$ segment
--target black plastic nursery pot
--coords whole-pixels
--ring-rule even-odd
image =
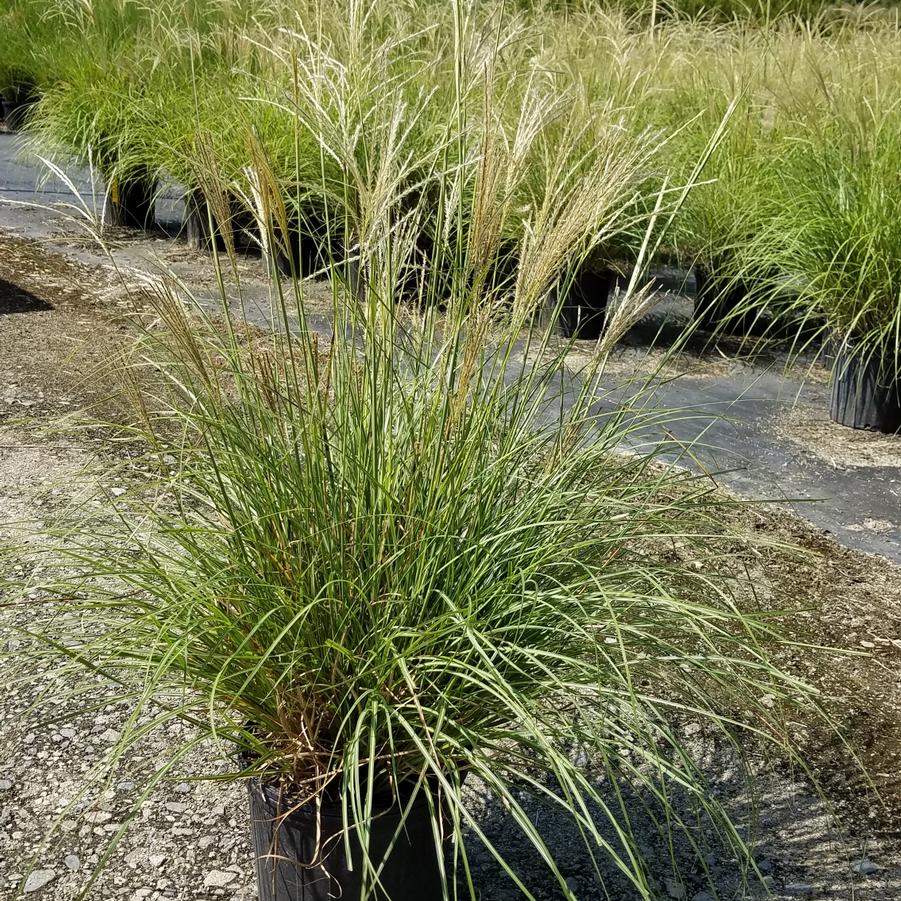
[[[105,221],[111,225],[140,229],[151,229],[155,224],[155,201],[158,183],[150,173],[123,178],[113,177],[110,182],[106,200]]]
[[[616,273],[610,268],[583,269],[575,275],[560,308],[558,323],[561,332],[564,337],[591,340],[597,340],[603,332],[605,324],[609,298],[616,279]],[[555,295],[554,301],[559,303],[559,296]]]
[[[887,433],[895,433],[901,430],[901,379],[894,364],[887,364],[885,360],[875,355],[863,356],[845,342],[837,347],[833,371],[830,418],[835,422],[856,429],[867,429]]]
[[[196,190],[189,192],[185,199],[185,208],[184,231],[187,242],[193,248],[206,251],[212,249],[214,245],[220,251],[225,249],[225,242],[219,228],[215,222],[210,221],[211,217],[209,207],[203,192]]]
[[[219,223],[211,213],[210,206],[203,192],[198,189],[189,192],[185,200],[184,234],[189,245],[195,249],[208,251],[214,248],[223,253],[229,246],[226,238],[230,237],[232,244],[236,250],[243,252],[259,249],[261,243],[255,217],[237,197],[230,196],[225,199],[228,205],[228,223]]]
[[[705,331],[724,331],[731,334],[748,333],[752,326],[749,315],[736,316],[735,312],[748,293],[748,286],[743,283],[718,278],[716,274],[703,267],[697,265],[694,269],[695,283],[695,297],[693,315],[694,322]]]
[[[260,233],[256,217],[238,198],[230,198],[229,203],[231,214],[231,225],[236,249],[244,253],[253,252],[259,252],[261,248]]]
[[[5,89],[0,98],[0,112],[6,127],[10,130],[16,130],[22,126],[31,110],[37,102],[38,98],[35,88],[28,85],[21,85],[17,87]]]
[[[380,810],[376,801],[369,837],[369,859],[380,871],[380,885],[373,890],[370,876],[365,897],[362,889],[364,851],[355,830],[351,830],[346,843],[341,801],[322,799],[318,811],[314,801],[299,805],[274,785],[255,779],[249,781],[250,808],[260,901],[366,901],[438,901],[442,896],[443,879],[432,827],[428,798],[422,789],[414,801],[401,830],[402,809],[387,798]]]
[[[281,275],[291,277],[306,277],[325,269],[331,264],[341,259],[344,255],[336,240],[330,237],[326,222],[316,217],[306,216],[302,222],[294,220],[289,223],[287,234],[282,234],[281,229],[277,229],[274,256],[276,268]]]

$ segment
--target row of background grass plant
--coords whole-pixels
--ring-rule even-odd
[[[508,240],[517,239],[530,210],[552,201],[546,190],[563,168],[575,175],[600,154],[642,159],[622,190],[631,196],[631,209],[596,251],[594,264],[627,267],[636,260],[654,206],[682,203],[660,248],[660,259],[705,272],[713,297],[736,296],[735,306],[717,308],[721,326],[748,322],[797,336],[833,330],[865,352],[896,361],[900,342],[897,264],[901,254],[896,162],[901,154],[901,45],[897,10],[888,7],[772,8],[776,15],[717,22],[715,16],[665,14],[652,24],[645,8],[634,13],[598,4],[478,4],[463,18],[453,4],[336,4],[330,1],[250,3],[191,0],[150,5],[118,0],[84,3],[7,0],[0,81],[34,84],[41,98],[29,126],[44,150],[92,160],[109,179],[165,174],[197,192],[243,198],[250,204],[260,191],[247,178],[253,162],[265,159],[282,190],[266,205],[290,224],[329,230],[343,240],[366,229],[351,169],[378,170],[374,153],[404,154],[417,161],[407,174],[410,200],[438,167],[462,166],[465,189],[474,197],[479,180],[493,179],[500,199],[523,214],[504,217]],[[529,175],[505,186],[505,172],[485,169],[486,151],[495,142],[510,146],[533,126],[542,132],[521,161]],[[452,258],[472,236],[466,221],[444,222],[439,212],[422,240],[423,254]],[[377,117],[386,91],[418,112],[401,133]],[[450,119],[460,94],[471,111],[464,135]],[[529,124],[522,111],[548,104],[555,112]],[[683,199],[682,188],[698,176],[701,182]]]

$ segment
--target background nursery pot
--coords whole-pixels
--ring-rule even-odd
[[[33,89],[27,88],[21,88],[5,92],[0,100],[0,111],[3,119],[8,129],[15,130],[21,127],[30,111],[37,102],[37,96]]]
[[[316,803],[297,804],[279,787],[256,778],[248,782],[252,830],[260,901],[361,901],[364,871],[362,846],[354,830],[349,837],[350,857],[346,849],[342,805],[339,799],[323,798],[317,815]],[[369,890],[365,897],[387,901],[431,901],[442,897],[443,880],[436,848],[426,789],[420,789],[398,834],[404,810],[389,796],[375,799],[369,841],[369,858],[377,867],[382,863],[379,888],[373,892],[371,875],[367,883]]]
[[[157,180],[149,175],[126,178],[111,177],[104,215],[106,223],[113,225],[148,230],[155,226],[155,201],[157,189]]]
[[[858,429],[870,429],[882,432],[893,433],[901,429],[901,381],[894,372],[894,366],[886,365],[882,357],[874,355],[864,358],[844,341],[836,350],[833,372],[831,403],[831,419],[837,423]]]
[[[343,256],[340,243],[335,236],[330,236],[327,224],[324,220],[314,215],[307,215],[302,218],[298,217],[289,219],[287,234],[278,227],[274,227],[273,234],[274,259],[277,271],[282,275],[288,277],[304,277],[326,269],[331,261],[338,260]]]
[[[228,221],[222,223],[217,216],[211,214],[210,204],[201,190],[193,190],[185,197],[185,218],[184,227],[186,240],[192,248],[209,252],[215,247],[220,252],[228,251],[228,240],[230,239],[235,249],[244,253],[258,251],[261,244],[258,225],[253,214],[239,198],[228,193],[224,199],[227,206]]]
[[[566,290],[566,295],[560,307],[558,322],[563,337],[592,340],[598,339],[604,331],[608,300],[617,275],[611,268],[580,270],[573,279],[567,290],[565,284],[558,286],[552,296],[555,303],[559,303],[559,290]]]
[[[752,327],[748,313],[736,317],[735,312],[744,300],[748,292],[747,286],[742,283],[718,278],[704,267],[696,266],[694,270],[695,284],[695,295],[693,319],[702,330],[709,331],[724,330],[729,333],[748,333]]]

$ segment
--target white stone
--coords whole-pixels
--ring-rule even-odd
[[[236,878],[236,873],[225,871],[213,870],[204,878],[204,887],[223,887],[227,885]]]
[[[55,871],[51,869],[33,871],[28,876],[24,886],[24,894],[30,894],[40,891],[55,879],[57,875]]]
[[[76,871],[79,870],[81,865],[80,858],[74,854],[69,854],[64,859],[64,863],[67,868],[72,871]]]
[[[94,825],[105,823],[112,819],[112,813],[105,811],[96,811],[85,814],[84,818],[84,822]]]
[[[852,866],[852,870],[859,875],[872,875],[881,871],[881,866],[869,860],[864,859]]]

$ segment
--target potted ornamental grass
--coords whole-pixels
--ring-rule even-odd
[[[771,712],[758,701],[761,695],[796,698],[806,690],[772,664],[764,649],[777,640],[765,618],[742,616],[713,574],[672,567],[653,548],[709,542],[710,491],[705,480],[655,468],[650,453],[617,453],[647,418],[593,413],[596,385],[590,377],[561,414],[560,359],[523,348],[526,302],[503,325],[492,318],[490,296],[468,297],[443,317],[392,302],[394,276],[379,263],[411,250],[364,248],[365,296],[335,271],[335,330],[327,337],[308,330],[303,306],[283,297],[280,314],[296,331],[246,341],[239,321],[226,326],[185,314],[181,296],[165,294],[157,309],[167,328],[147,335],[131,370],[145,420],[136,420],[147,466],[174,467],[174,475],[142,486],[143,503],[125,501],[81,522],[59,542],[67,572],[43,585],[45,602],[60,614],[29,634],[33,654],[67,655],[64,673],[90,672],[135,706],[114,753],[121,760],[149,729],[182,718],[191,736],[158,762],[160,779],[193,747],[227,747],[228,776],[211,766],[209,776],[247,781],[261,899],[479,897],[466,837],[483,831],[467,785],[487,789],[528,839],[562,896],[575,897],[522,799],[524,789],[569,815],[584,841],[586,861],[611,861],[632,894],[656,898],[650,870],[626,812],[606,807],[596,772],[617,780],[629,747],[628,779],[663,799],[674,780],[700,796],[739,856],[747,853],[737,832],[705,792],[700,771],[671,728],[679,710],[732,733],[742,718],[717,704],[738,704],[755,732],[766,735]],[[502,849],[486,838],[487,846],[525,898],[539,896]],[[590,769],[572,751],[574,744],[593,755]],[[550,332],[537,333],[534,350],[550,347]],[[673,810],[670,828],[692,830]],[[157,374],[141,389],[144,368]]]
[[[47,72],[40,60],[41,51],[54,36],[53,26],[34,8],[22,2],[7,2],[0,11],[0,34],[2,38],[2,49],[0,53],[0,117],[9,130],[15,130],[24,125],[39,95],[41,82],[46,78]]]
[[[893,99],[863,103],[854,98],[840,98],[818,127],[809,129],[804,141],[799,141],[787,174],[797,188],[785,211],[785,229],[794,228],[791,265],[803,276],[803,289],[795,303],[806,315],[821,322],[833,368],[831,418],[842,425],[892,433],[901,428],[901,371],[899,367],[901,340],[901,275],[896,264],[901,256],[901,236],[896,225],[901,211],[901,181],[898,150],[901,133],[901,111]]]
[[[241,30],[246,24],[236,9],[229,15],[216,4],[164,4],[157,7],[105,2],[93,4],[35,4],[30,15],[52,29],[43,45],[34,49],[36,64],[43,76],[41,104],[29,121],[32,138],[42,152],[96,165],[106,185],[104,222],[143,229],[155,227],[154,206],[161,177],[178,178],[188,189],[189,213],[199,211],[192,219],[197,231],[204,231],[209,216],[205,205],[191,202],[202,193],[190,176],[194,170],[186,154],[203,157],[208,168],[212,162],[197,143],[199,134],[211,145],[213,135],[224,135],[215,148],[217,168],[239,170],[244,161],[242,139],[250,127],[222,126],[232,118],[242,121],[246,113],[236,98],[241,95],[239,71],[252,68],[252,35]],[[239,161],[233,165],[235,144],[239,147]]]
[[[479,276],[508,240],[515,196],[523,148],[561,108],[556,89],[526,93],[527,109],[469,165],[509,173],[502,189],[484,177],[470,193],[467,165],[439,166],[432,146],[417,153],[397,138],[410,128],[406,86],[396,83],[366,96],[370,166],[346,166],[347,194],[354,197],[354,258],[333,261],[331,328],[317,332],[306,316],[303,280],[273,283],[271,332],[257,334],[241,320],[221,278],[222,316],[203,315],[174,277],[159,289],[149,326],[124,373],[136,415],[118,432],[145,477],[131,493],[74,511],[37,575],[13,601],[29,612],[16,662],[22,678],[44,679],[35,657],[58,661],[57,686],[87,673],[131,706],[110,760],[121,761],[148,734],[177,720],[188,726],[183,743],[167,740],[146,793],[196,749],[207,763],[198,775],[246,782],[261,899],[479,898],[473,843],[480,844],[523,897],[576,896],[524,796],[568,817],[602,892],[658,898],[653,869],[620,791],[626,783],[661,805],[657,822],[667,839],[680,830],[706,874],[695,815],[683,816],[670,800],[677,784],[696,800],[750,878],[754,860],[673,724],[681,714],[704,722],[733,743],[742,730],[782,749],[781,705],[808,705],[811,691],[774,663],[767,648],[784,644],[771,617],[743,614],[715,569],[674,563],[671,551],[710,562],[711,518],[721,514],[706,478],[657,465],[655,454],[679,452],[653,403],[599,404],[601,362],[618,333],[609,328],[588,369],[574,377],[551,327],[535,327],[550,284],[591,257],[630,205],[643,152],[622,143],[618,157],[558,172],[520,231],[514,286]],[[477,234],[440,270],[415,265],[418,238],[435,212],[443,208]],[[509,829],[525,836],[551,887],[539,887],[484,826],[473,792],[493,797]],[[506,74],[480,64],[480,104],[453,109],[459,142],[466,142]],[[323,127],[317,138],[332,159],[349,160],[360,134],[352,122],[344,130]],[[280,193],[269,164],[249,173],[261,200]],[[419,274],[418,296],[446,298],[443,304],[406,304],[411,272]],[[278,224],[261,203],[255,213],[273,240]],[[333,89],[339,102],[354,85],[345,68]],[[411,206],[410,178],[430,179]]]
[[[67,657],[56,678],[87,671],[135,708],[113,752],[120,761],[149,730],[184,719],[191,735],[157,762],[160,779],[192,748],[225,749],[227,774],[211,764],[209,778],[247,780],[260,897],[266,900],[479,897],[469,842],[479,835],[524,898],[541,896],[482,829],[471,787],[492,793],[564,897],[576,897],[522,798],[525,790],[571,818],[603,885],[610,865],[635,897],[656,898],[651,861],[644,859],[627,812],[605,804],[602,781],[622,779],[622,749],[629,749],[628,782],[663,800],[674,781],[698,795],[735,855],[754,868],[739,834],[706,790],[700,770],[672,727],[681,711],[731,735],[742,724],[778,744],[779,727],[760,697],[805,698],[805,688],[769,661],[766,648],[779,641],[767,619],[742,615],[714,573],[672,566],[655,548],[709,543],[710,491],[706,480],[653,466],[653,451],[620,455],[621,445],[662,416],[594,412],[596,381],[589,376],[561,413],[560,359],[548,353],[552,331],[535,333],[533,353],[521,343],[530,312],[524,304],[501,326],[472,297],[446,317],[392,302],[394,278],[378,261],[404,252],[365,254],[365,295],[335,271],[334,333],[323,336],[308,329],[302,305],[283,297],[279,310],[296,332],[249,338],[240,321],[224,325],[185,313],[182,296],[164,293],[156,311],[167,326],[146,336],[132,365],[144,465],[175,474],[141,485],[142,502],[123,500],[71,527],[54,548],[65,560],[63,575],[27,589],[58,613],[27,632],[31,645],[18,660],[27,671],[35,654]],[[668,807],[669,830],[694,828]],[[155,373],[149,386],[141,386],[144,368]]]
[[[27,123],[32,142],[44,153],[96,166],[106,185],[103,218],[107,224],[140,228],[153,227],[158,167],[137,162],[142,101],[147,81],[166,53],[165,41],[148,10],[137,5],[105,2],[86,4],[51,4],[38,0],[29,4],[23,13],[32,28],[40,28],[41,40],[33,40],[30,49],[40,91],[40,100]]]
[[[675,137],[679,155],[687,155],[690,167],[699,159],[704,162],[694,175],[701,183],[690,193],[674,222],[672,237],[676,260],[695,275],[694,322],[705,331],[746,336],[755,331],[765,331],[775,279],[767,255],[772,255],[773,230],[770,225],[773,197],[769,168],[777,146],[758,133],[753,109],[746,109],[739,98],[724,106],[719,121],[706,115],[693,129]]]

